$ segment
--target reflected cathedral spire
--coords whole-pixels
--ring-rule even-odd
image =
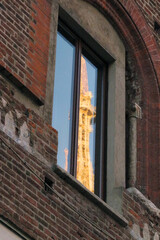
[[[92,120],[96,115],[96,111],[95,107],[91,104],[92,93],[88,89],[88,82],[87,69],[86,62],[83,56],[81,58],[81,74],[80,95],[80,99],[79,120],[78,139],[78,143],[77,164],[77,179],[87,188],[92,192],[94,192],[94,176],[93,165],[91,161],[90,152],[90,133],[92,132],[92,128],[91,124]]]

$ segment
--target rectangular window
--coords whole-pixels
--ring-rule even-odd
[[[58,131],[58,165],[59,165],[74,176],[88,189],[96,194],[105,200],[106,165],[105,161],[106,157],[106,147],[107,125],[106,121],[107,117],[107,82],[105,77],[106,75],[106,64],[78,37],[60,22],[59,25],[57,37],[56,64],[54,88],[53,109],[52,124]]]

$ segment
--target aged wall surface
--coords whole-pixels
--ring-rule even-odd
[[[50,240],[75,240],[110,239],[129,240],[133,239],[160,240],[160,189],[160,82],[160,36],[159,29],[160,5],[159,0],[85,0],[73,1],[78,7],[85,3],[93,12],[97,11],[110,22],[122,41],[126,52],[126,161],[126,169],[122,171],[126,173],[126,181],[119,195],[121,202],[121,211],[117,212],[115,204],[113,208],[90,192],[73,177],[64,170],[57,166],[58,132],[51,126],[52,102],[52,96],[54,84],[54,73],[57,23],[59,5],[62,10],[70,11],[69,15],[76,21],[77,16],[75,11],[69,10],[69,6],[65,7],[62,0],[1,0],[0,5],[0,224],[21,239]],[[142,112],[142,116],[136,114],[135,102]],[[116,196],[111,192],[109,198],[116,202]],[[130,151],[130,144],[135,147]],[[89,20],[86,29],[90,27]],[[117,165],[115,169],[123,167]]]
[[[159,32],[160,26],[160,22],[159,18],[160,14],[160,2],[158,0],[154,1],[147,1],[137,0],[137,4],[139,5],[142,12],[146,19],[148,24],[151,28],[156,39],[158,44],[160,44],[160,30]]]
[[[40,102],[44,102],[45,92],[46,73],[48,58],[48,50],[49,40],[50,24],[51,6],[51,2],[47,1],[41,1],[38,5],[36,1],[10,1],[2,0],[1,3],[1,57],[0,61],[1,67],[6,69],[22,84],[21,87],[25,86],[37,97]]]

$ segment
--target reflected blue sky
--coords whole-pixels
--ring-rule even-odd
[[[58,165],[65,169],[66,168],[65,163],[65,149],[69,149],[70,147],[71,120],[72,118],[71,114],[72,102],[72,95],[73,79],[74,65],[75,51],[75,47],[59,33],[57,35],[56,64],[55,73],[54,89],[53,106],[52,125],[58,132]],[[68,154],[68,161],[69,159],[69,152]]]

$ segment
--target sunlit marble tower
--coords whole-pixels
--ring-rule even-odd
[[[78,140],[77,166],[77,179],[87,188],[91,191],[94,192],[94,175],[93,166],[91,161],[89,145],[90,135],[91,131],[92,133],[91,119],[95,117],[96,113],[95,108],[91,103],[92,94],[88,89],[88,80],[86,63],[85,59],[81,56],[81,79],[80,94],[80,98],[79,119]]]

